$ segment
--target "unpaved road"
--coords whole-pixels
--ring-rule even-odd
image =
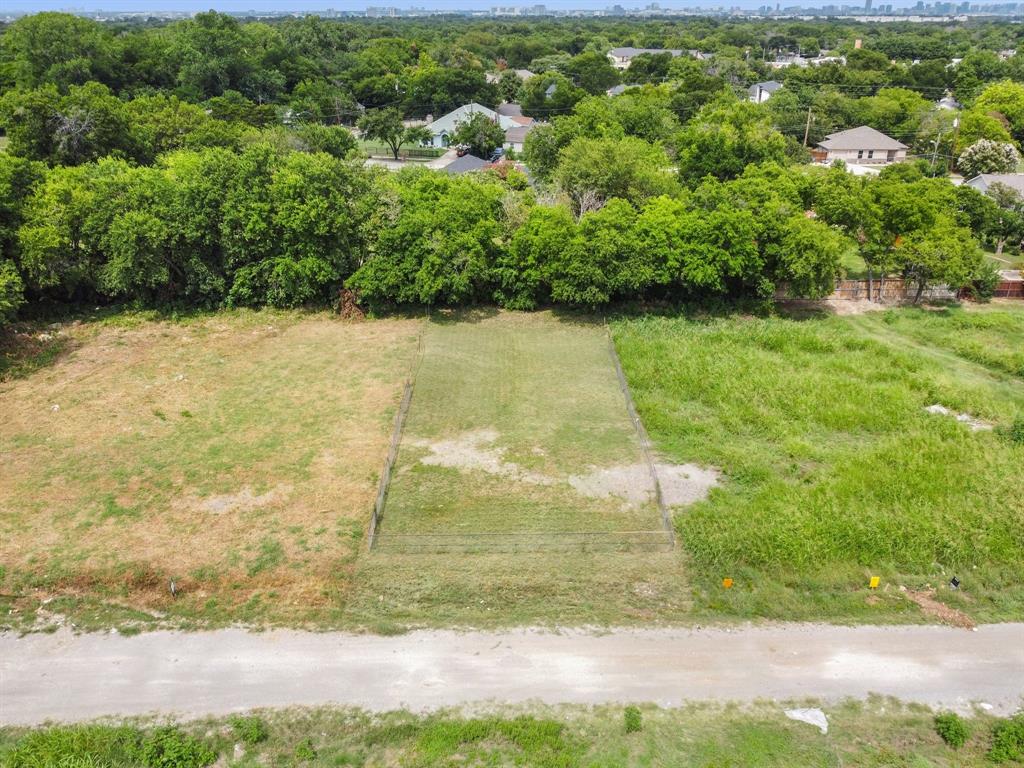
[[[965,709],[973,702],[990,703],[996,712],[1009,713],[1024,704],[1024,624],[985,625],[973,631],[934,626],[849,628],[814,625],[702,629],[618,630],[605,634],[527,630],[476,632],[423,631],[395,637],[279,631],[252,634],[238,629],[190,634],[158,632],[131,637],[93,634],[76,636],[65,630],[52,635],[0,636],[0,724],[18,724],[162,712],[188,717],[260,707],[338,703],[380,710],[407,707],[418,710],[477,702],[589,703],[643,701],[674,705],[687,701],[815,698],[828,701],[879,693],[929,705]]]

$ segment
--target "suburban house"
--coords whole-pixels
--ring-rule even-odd
[[[1001,184],[1014,190],[1024,197],[1024,174],[981,174],[965,182],[965,185],[972,187],[983,193],[987,193],[990,188],[993,184]]]
[[[520,104],[512,102],[505,102],[498,105],[495,110],[498,115],[500,116],[516,118],[522,118],[522,108]]]
[[[508,129],[505,132],[505,137],[504,148],[513,150],[517,152],[523,151],[525,141],[527,134],[536,126],[532,123],[524,125],[518,125]]]
[[[467,154],[455,159],[441,169],[446,173],[456,175],[482,170],[490,166],[490,162],[470,154]]]
[[[606,95],[612,97],[620,95],[629,89],[639,87],[635,85],[618,84],[606,90]]]
[[[633,59],[637,56],[644,54],[671,54],[674,58],[681,55],[685,52],[680,49],[662,49],[646,48],[620,47],[609,51],[608,56],[614,68],[622,70],[628,69]]]
[[[846,164],[864,165],[881,165],[906,161],[908,146],[868,126],[862,126],[830,134],[818,143],[816,151],[812,153],[817,162],[831,162],[842,159]]]
[[[773,80],[754,84],[748,90],[749,100],[754,103],[762,103],[768,100],[775,92],[783,87],[783,84]]]
[[[438,119],[427,123],[426,127],[430,130],[433,136],[428,146],[441,147],[447,147],[451,142],[450,138],[459,124],[470,120],[474,114],[481,113],[491,120],[498,123],[504,130],[533,122],[531,118],[519,116],[502,115],[495,111],[476,103],[472,103],[462,106]]]

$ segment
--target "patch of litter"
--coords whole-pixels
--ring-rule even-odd
[[[968,425],[972,431],[991,430],[994,426],[990,423],[985,421],[971,416],[965,413],[957,413],[946,407],[940,404],[934,404],[923,408],[927,412],[933,414],[948,416],[953,416],[957,421]]]
[[[247,486],[235,494],[228,494],[209,497],[199,502],[198,506],[201,511],[219,514],[240,511],[249,511],[261,508],[270,504],[280,497],[286,495],[291,487],[283,486],[278,486],[263,494],[257,495]]]
[[[594,498],[619,497],[631,504],[640,504],[651,500],[654,494],[653,484],[648,467],[645,463],[595,469],[586,475],[570,475],[569,482],[575,490],[583,495]],[[664,501],[669,506],[683,506],[705,499],[712,488],[718,484],[720,474],[717,470],[690,464],[679,465],[662,463],[655,466]]]
[[[57,404],[53,404],[50,408],[51,412],[57,412],[60,410],[60,406]]]
[[[420,459],[420,463],[431,466],[436,466],[466,470],[475,470],[516,480],[541,485],[549,485],[554,482],[551,478],[539,473],[529,471],[515,463],[504,460],[505,448],[491,446],[500,437],[498,432],[492,429],[482,429],[462,434],[454,439],[435,441],[420,439],[408,439],[410,445],[427,449],[430,453]]]
[[[825,714],[820,708],[798,708],[796,709],[789,709],[784,712],[787,718],[808,724],[818,727],[822,734],[828,734],[828,722]]]

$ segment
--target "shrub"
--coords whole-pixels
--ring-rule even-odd
[[[990,262],[983,262],[978,268],[975,274],[970,281],[969,288],[973,297],[977,300],[987,302],[994,296],[995,292],[1002,280],[998,270],[995,265]]]
[[[955,749],[961,748],[966,742],[969,736],[969,729],[967,723],[958,715],[951,712],[935,715],[934,726],[936,731],[946,744]]]
[[[993,728],[993,740],[988,755],[989,759],[997,763],[1024,759],[1024,715],[1018,715],[1011,719],[1000,722]]]
[[[149,768],[203,768],[216,760],[216,753],[203,743],[183,733],[175,727],[164,727],[156,730],[144,739],[141,750],[142,763]]]
[[[306,739],[297,745],[294,755],[296,762],[308,762],[312,761],[317,757],[317,753],[312,743],[312,739]]]
[[[228,720],[236,737],[242,742],[246,744],[252,745],[260,743],[266,740],[270,734],[266,724],[261,718],[254,716],[245,717],[241,716],[234,716]]]
[[[626,734],[642,731],[642,714],[638,707],[631,705],[625,708],[624,713],[624,724]]]

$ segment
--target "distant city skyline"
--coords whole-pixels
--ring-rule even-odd
[[[88,15],[151,14],[157,15],[188,14],[211,10],[235,14],[295,14],[330,13],[363,15],[369,7],[380,10],[394,8],[404,15],[412,11],[426,12],[465,12],[486,13],[495,8],[531,8],[535,3],[491,2],[484,0],[430,0],[404,3],[392,2],[371,7],[361,0],[99,0],[95,3],[69,6],[66,0],[13,0],[19,7],[0,11],[0,17],[45,11],[63,11]],[[541,5],[549,11],[560,14],[573,11],[629,13],[651,7],[651,2],[608,2],[604,0],[550,0]],[[667,13],[683,11],[706,11],[710,14],[736,11],[756,13],[765,6],[765,0],[732,0],[728,2],[687,2],[678,0],[655,3],[655,7]],[[782,8],[790,12],[800,7],[813,11],[825,7],[872,12],[872,0],[863,3],[847,2],[829,5],[833,0],[811,0],[801,3],[790,1],[781,3]],[[959,13],[960,3],[926,3],[924,8],[915,0],[891,3],[892,9],[897,12],[928,12],[932,7],[940,14]],[[875,5],[874,14],[890,4]]]

